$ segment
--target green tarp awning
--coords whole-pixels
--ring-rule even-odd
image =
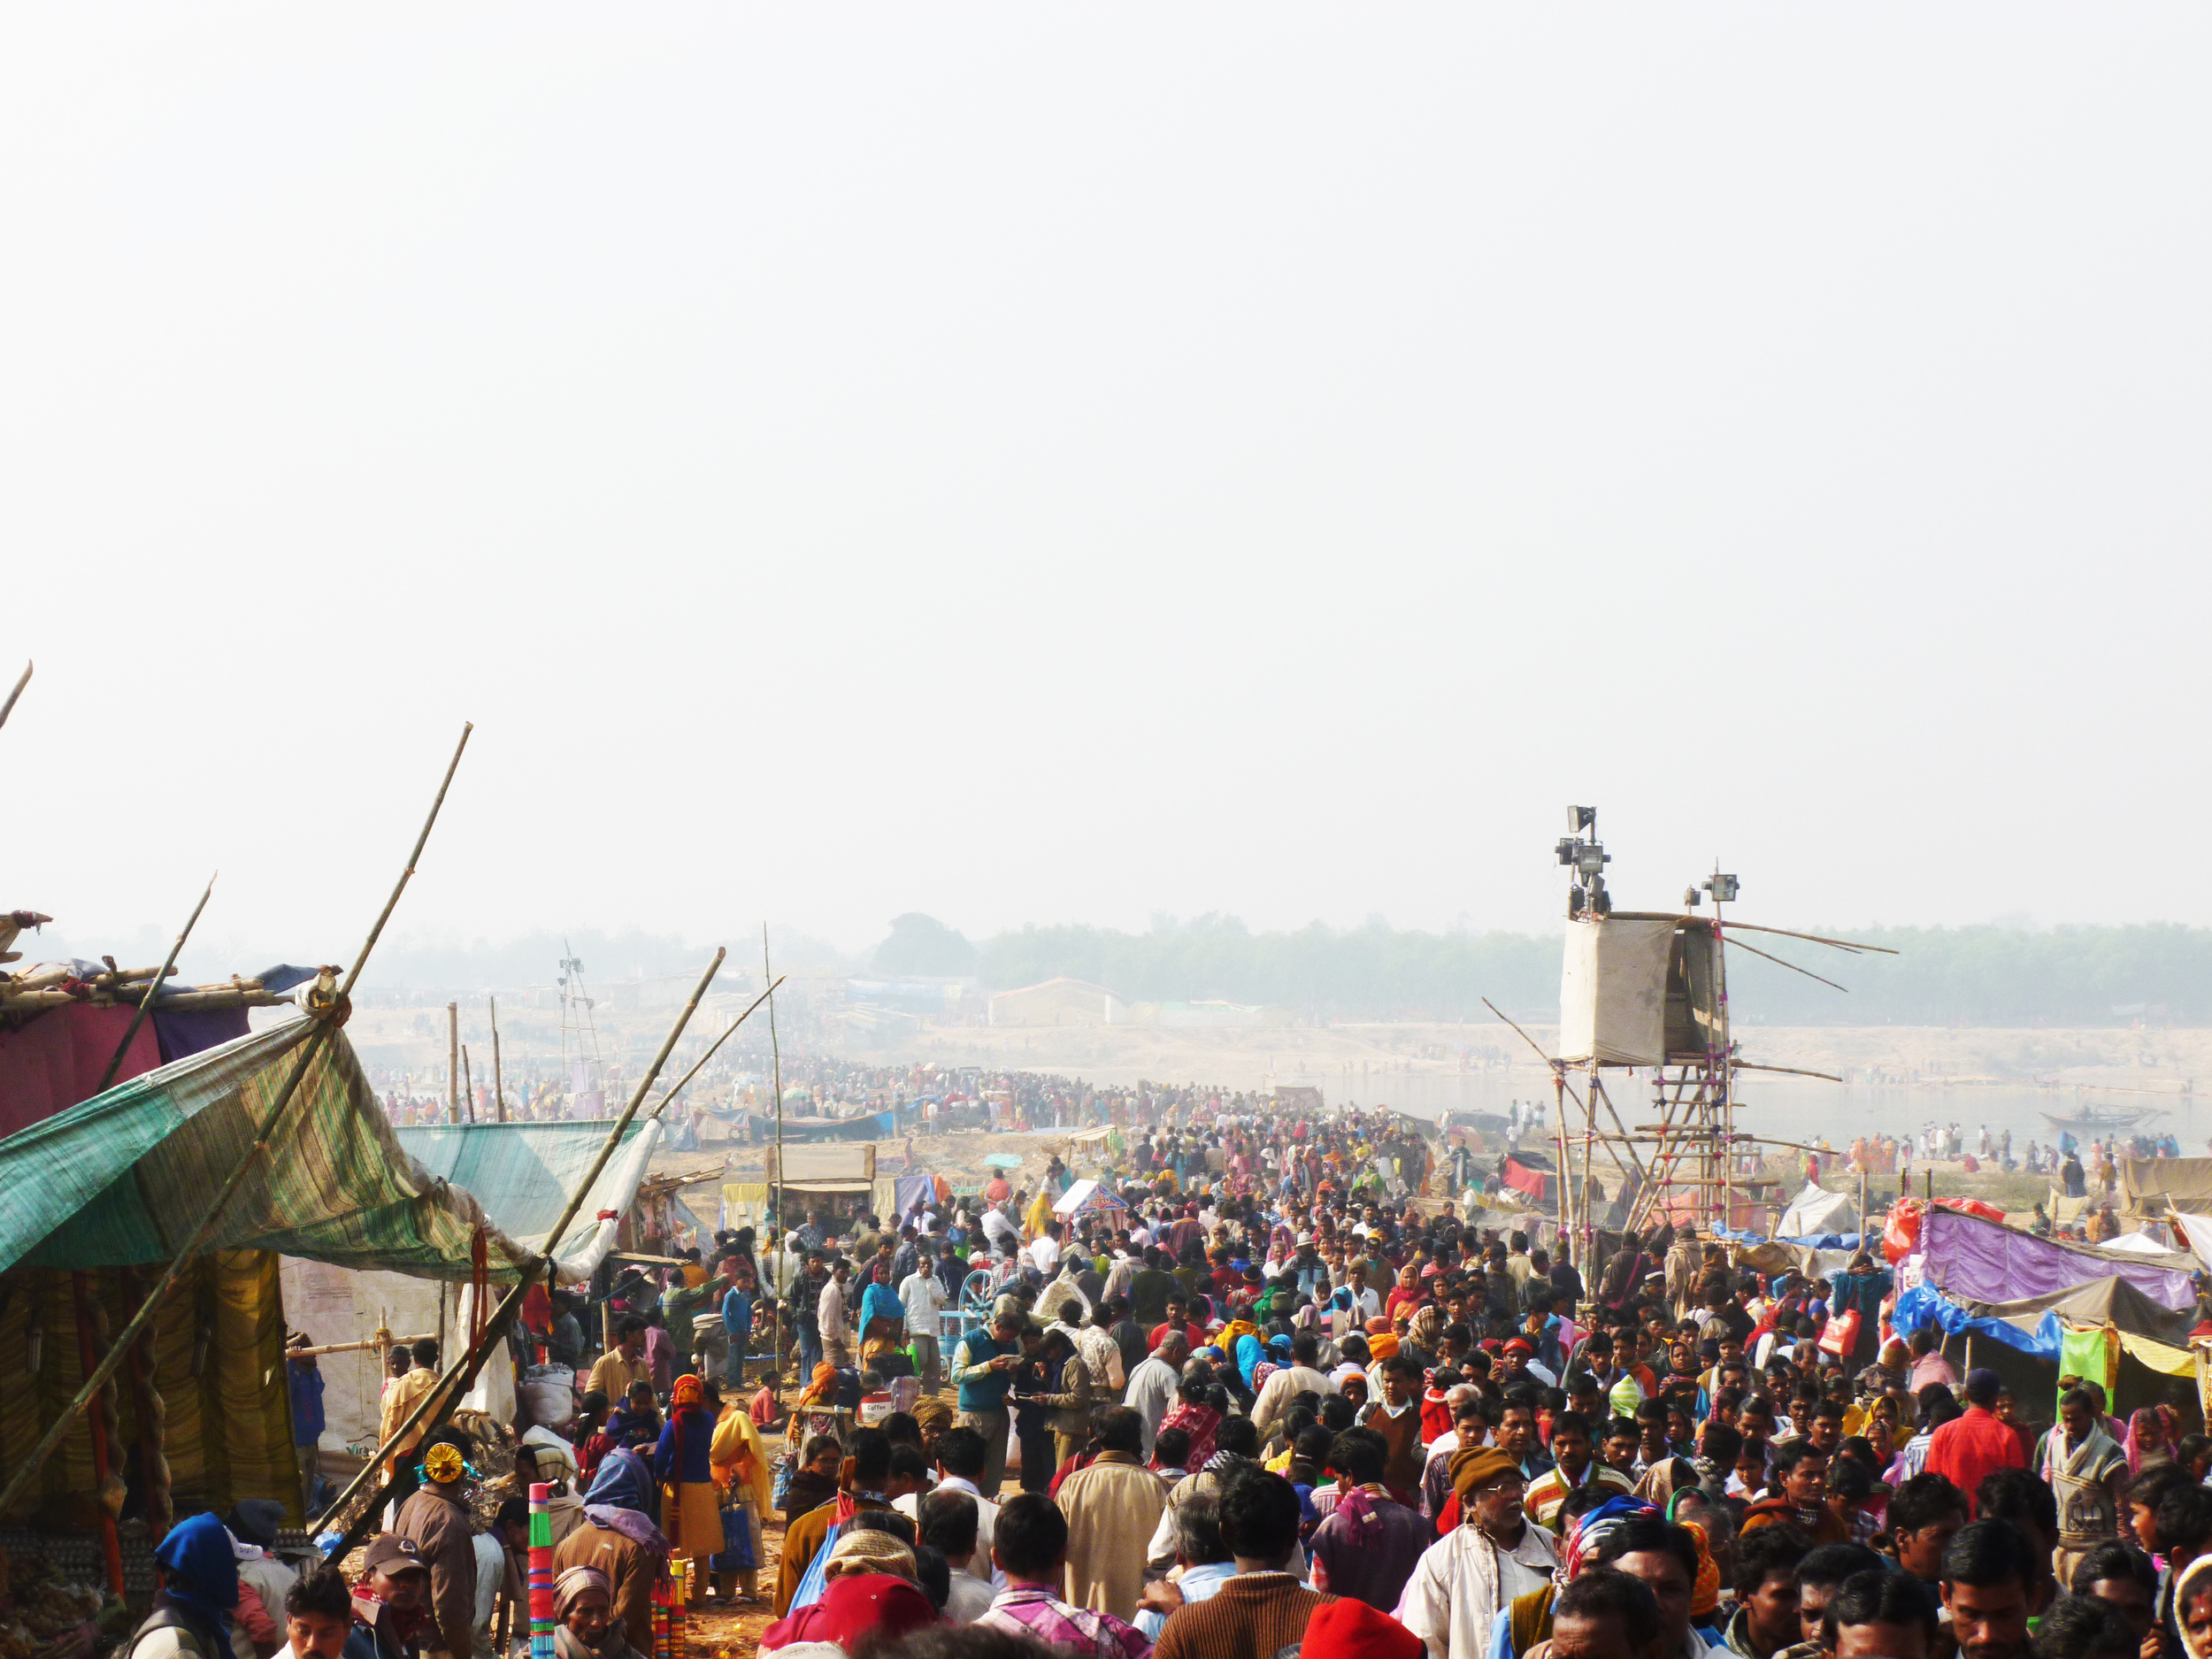
[[[19,1263],[71,1269],[168,1262],[184,1247],[282,1089],[313,1022],[296,1018],[137,1077],[0,1142],[0,1270]],[[467,1190],[440,1179],[408,1155],[388,1122],[342,1030],[319,1047],[268,1151],[242,1182],[208,1248],[262,1249],[339,1264],[441,1278],[467,1278],[474,1233],[483,1228],[493,1274],[511,1279],[528,1248],[500,1230]]]
[[[398,1145],[427,1171],[474,1195],[496,1226],[526,1249],[544,1251],[548,1233],[603,1145],[612,1120],[411,1126],[395,1131]],[[587,1279],[614,1242],[615,1223],[599,1220],[603,1211],[620,1215],[630,1208],[664,1133],[658,1122],[634,1122],[593,1187],[557,1250],[563,1279]]]

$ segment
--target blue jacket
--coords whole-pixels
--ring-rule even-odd
[[[994,1372],[972,1372],[962,1377],[957,1385],[958,1409],[966,1412],[995,1412],[1006,1409],[1006,1393],[1015,1375],[1010,1370]],[[965,1349],[971,1367],[1002,1356],[1023,1356],[1020,1343],[1000,1343],[986,1330],[979,1329],[967,1337],[960,1346]]]
[[[323,1400],[325,1381],[318,1368],[310,1363],[288,1363],[287,1371],[296,1446],[311,1447],[318,1444],[327,1422]]]
[[[652,1459],[653,1472],[659,1480],[670,1484],[710,1482],[712,1479],[710,1452],[715,1424],[703,1409],[687,1406],[679,1411],[672,1411],[670,1422],[662,1430]],[[682,1441],[680,1468],[678,1464],[677,1440],[680,1425]]]
[[[726,1331],[732,1339],[749,1340],[752,1329],[755,1303],[755,1295],[741,1287],[733,1286],[722,1299],[720,1312]]]

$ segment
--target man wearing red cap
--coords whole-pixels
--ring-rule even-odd
[[[1394,1618],[1360,1601],[1345,1597],[1319,1607],[1308,1624],[1298,1659],[1423,1659],[1423,1642]]]

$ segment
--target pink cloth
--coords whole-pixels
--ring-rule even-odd
[[[0,1031],[0,1135],[14,1134],[92,1096],[135,1010],[128,1007],[71,1006],[42,1011],[15,1031]],[[154,1069],[160,1064],[158,1041],[152,1017],[142,1025],[116,1075],[119,1082]]]

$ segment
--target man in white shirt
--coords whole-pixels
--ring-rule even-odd
[[[1047,1222],[1045,1231],[1027,1247],[1027,1257],[1042,1279],[1048,1282],[1056,1273],[1061,1254],[1060,1238],[1062,1232],[1062,1224],[1056,1221]]]
[[[832,1276],[820,1293],[816,1311],[824,1361],[838,1369],[845,1369],[852,1363],[846,1290],[850,1265],[841,1256],[832,1262]]]
[[[987,1458],[987,1443],[982,1432],[972,1427],[957,1426],[943,1434],[939,1443],[939,1459],[943,1476],[935,1488],[926,1494],[908,1494],[893,1500],[893,1508],[921,1525],[923,1503],[943,1494],[964,1494],[975,1502],[975,1540],[972,1554],[964,1559],[947,1558],[955,1568],[979,1579],[996,1591],[1007,1587],[1004,1575],[991,1560],[995,1529],[1001,1505],[982,1496],[977,1483],[984,1473]]]
[[[934,1394],[939,1387],[941,1316],[946,1300],[942,1284],[934,1272],[933,1253],[926,1244],[918,1252],[916,1268],[896,1286],[899,1298],[906,1311],[906,1328],[922,1378],[924,1392]]]
[[[999,1208],[986,1209],[980,1224],[985,1237],[995,1252],[1001,1256],[1010,1256],[1016,1255],[1020,1248],[1018,1231],[1014,1223]]]
[[[1159,1425],[1174,1401],[1188,1352],[1188,1337],[1181,1331],[1171,1330],[1164,1335],[1157,1348],[1131,1375],[1123,1403],[1137,1410],[1144,1422],[1143,1451],[1148,1460]]]
[[[1325,1396],[1339,1393],[1336,1383],[1317,1368],[1318,1343],[1316,1335],[1303,1332],[1294,1338],[1292,1345],[1293,1364],[1271,1374],[1261,1387],[1253,1409],[1254,1424],[1264,1441],[1278,1419],[1286,1412],[1292,1399],[1304,1391]]]

